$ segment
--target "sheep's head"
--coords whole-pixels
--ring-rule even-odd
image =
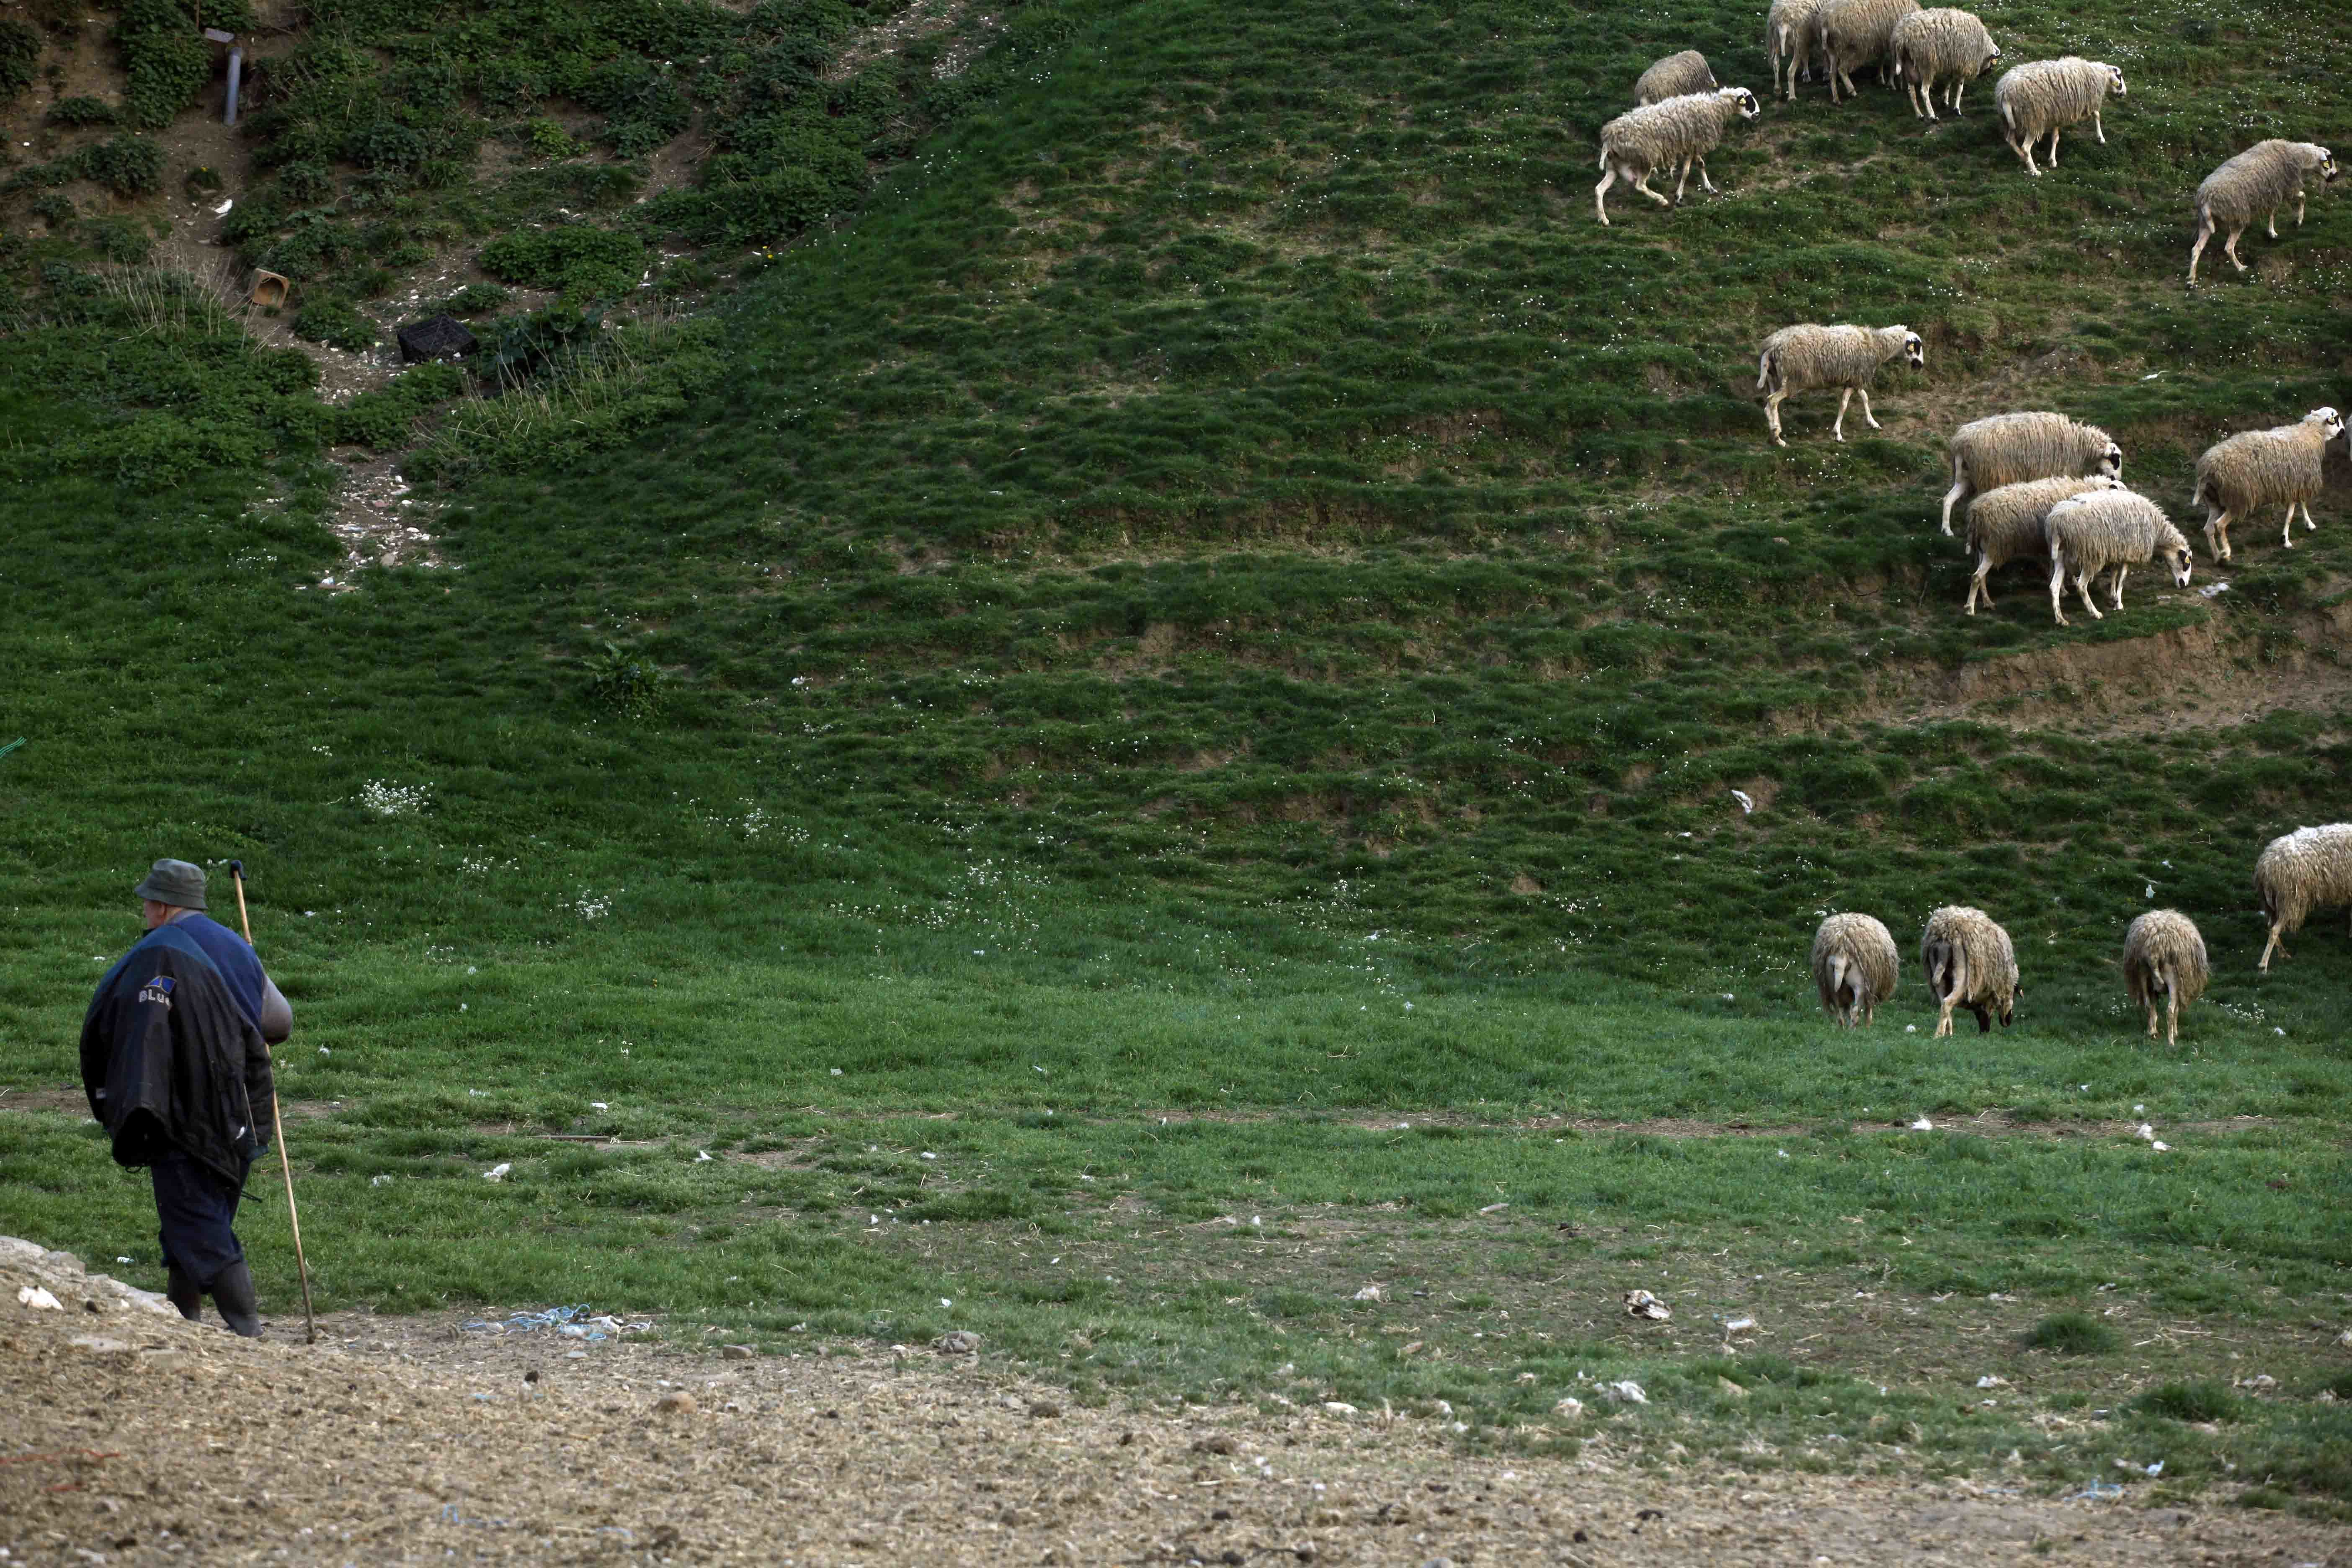
[[[2191,574],[2191,552],[2186,541],[2176,532],[2162,551],[2161,554],[2177,587],[2185,588],[2189,585]]]
[[[2112,474],[2103,473],[2090,477],[2093,488],[2108,490],[2119,490],[2126,488],[2119,477]]]
[[[1998,45],[1988,40],[1987,51],[1980,60],[1979,65],[1980,70],[2003,58],[2003,53]]]
[[[2312,150],[2317,154],[2316,169],[2323,182],[2332,182],[2338,176],[2339,169],[2329,149],[2315,146]]]
[[[1717,89],[1718,98],[1736,104],[1742,119],[1751,121],[1759,117],[1760,110],[1759,100],[1749,89],[1736,87]]]
[[[1906,363],[1914,369],[1924,369],[1924,342],[1919,334],[1906,328],[1900,328],[1904,334],[1903,353]]]
[[[2346,422],[2337,411],[2330,406],[2321,406],[2305,416],[2304,423],[2320,425],[2326,432],[2324,440],[2331,442],[2344,437],[2347,428]]]
[[[2126,96],[2127,89],[2124,74],[2119,67],[2109,65],[2105,68],[2109,76],[2109,89],[2117,97]]]
[[[2123,460],[2123,455],[2119,445],[2110,438],[2100,458],[2098,464],[2098,472],[2106,477],[2119,479]]]

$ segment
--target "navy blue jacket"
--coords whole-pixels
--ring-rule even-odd
[[[238,1184],[252,1157],[268,1145],[274,1091],[268,1048],[253,1021],[199,940],[182,929],[185,921],[157,927],[101,978],[86,1016],[80,1043],[82,1075],[92,1114],[108,1130],[117,1163],[131,1167],[145,1165],[174,1147]]]

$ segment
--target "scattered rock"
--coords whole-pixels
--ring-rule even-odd
[[[1237,1445],[1231,1436],[1220,1433],[1203,1436],[1192,1444],[1192,1451],[1201,1453],[1230,1456],[1237,1452]]]
[[[61,1302],[45,1288],[35,1286],[23,1286],[16,1293],[18,1303],[35,1310],[61,1310]]]
[[[982,1335],[970,1331],[958,1330],[941,1335],[931,1342],[931,1347],[944,1354],[976,1354],[983,1342]]]
[[[1582,1400],[1571,1395],[1563,1397],[1556,1403],[1553,1408],[1554,1414],[1570,1419],[1580,1418],[1585,1409]]]
[[[1718,1392],[1727,1397],[1739,1400],[1743,1400],[1748,1397],[1749,1391],[1743,1386],[1729,1379],[1719,1375],[1717,1381]]]
[[[1057,1418],[1063,1414],[1061,1405],[1049,1401],[1034,1401],[1027,1405],[1027,1414],[1033,1418]]]
[[[1339,1415],[1355,1415],[1359,1409],[1351,1404],[1339,1401],[1325,1401],[1321,1407],[1328,1413]]]
[[[1629,1379],[1602,1384],[1601,1392],[1603,1398],[1613,1403],[1642,1405],[1648,1403],[1645,1393],[1638,1383]]]
[[[752,1346],[746,1344],[725,1344],[720,1348],[721,1360],[745,1361],[753,1359],[756,1353]]]
[[[1381,1285],[1375,1284],[1368,1284],[1354,1294],[1352,1300],[1361,1302],[1380,1302],[1385,1300]]]
[[[90,1335],[76,1335],[68,1342],[72,1347],[97,1353],[130,1353],[136,1348],[128,1342],[108,1337]]]
[[[654,1410],[659,1414],[689,1415],[696,1413],[698,1406],[692,1394],[680,1391],[666,1394],[655,1402]]]

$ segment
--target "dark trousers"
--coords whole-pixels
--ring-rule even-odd
[[[163,1260],[208,1291],[221,1272],[243,1259],[242,1248],[232,1228],[242,1189],[242,1181],[234,1183],[175,1148],[155,1157],[150,1168],[160,1226],[160,1240]]]

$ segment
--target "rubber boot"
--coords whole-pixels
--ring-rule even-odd
[[[263,1331],[253,1285],[247,1265],[241,1259],[223,1271],[215,1279],[210,1291],[226,1324],[234,1332],[243,1337],[261,1337]]]
[[[166,1297],[186,1320],[200,1322],[202,1315],[203,1293],[200,1287],[174,1262],[169,1268]]]

